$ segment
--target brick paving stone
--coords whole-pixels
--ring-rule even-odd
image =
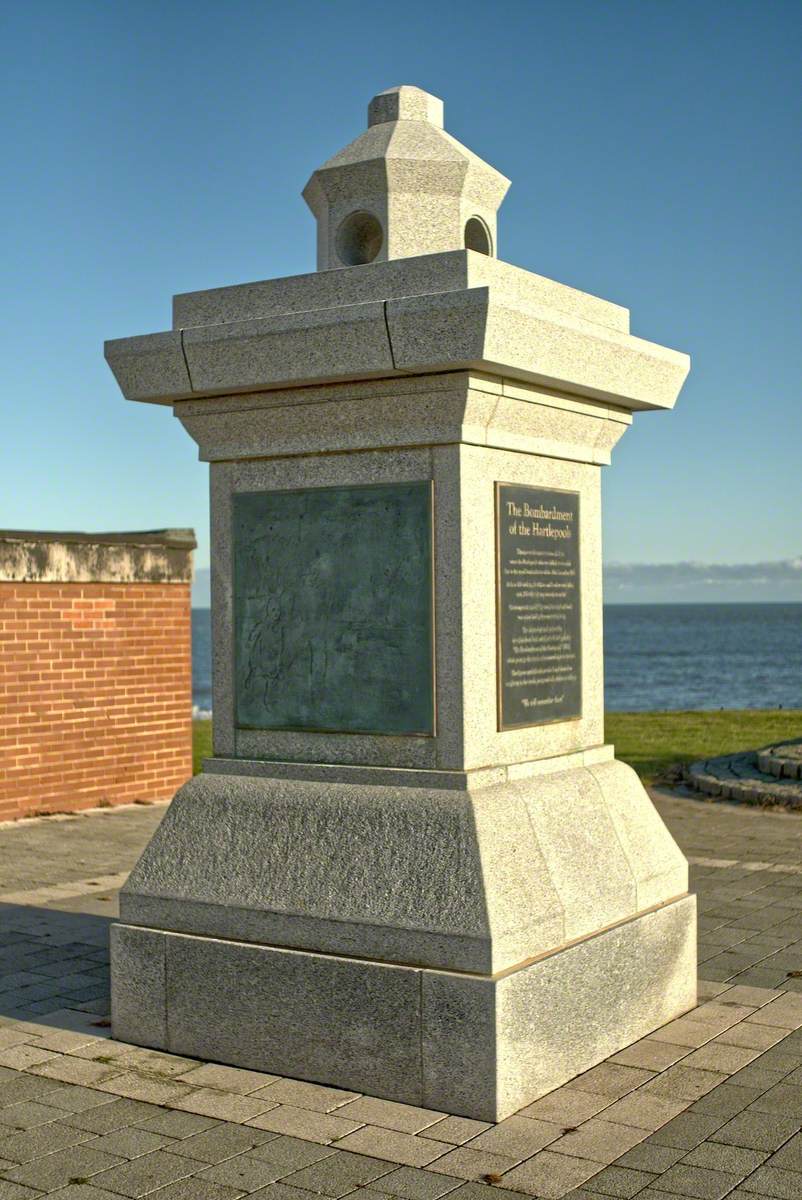
[[[95,1150],[85,1144],[81,1144],[63,1149],[12,1169],[3,1169],[2,1176],[12,1181],[47,1192],[54,1190],[76,1180],[83,1181],[123,1162],[123,1158]]]
[[[750,1104],[748,1112],[756,1112],[775,1113],[802,1121],[802,1088],[778,1083]],[[1,1118],[5,1120],[5,1115]]]
[[[400,1197],[404,1200],[436,1200],[457,1188],[480,1186],[485,1185],[461,1184],[458,1179],[416,1168],[403,1166],[372,1182],[371,1188],[380,1193]]]
[[[152,1195],[160,1200],[235,1200],[243,1194],[241,1189],[210,1182],[196,1175],[189,1178],[177,1181],[159,1190]],[[311,1200],[311,1196],[306,1199]]]
[[[113,1131],[98,1137],[91,1143],[91,1148],[112,1154],[127,1160],[133,1159],[160,1149],[169,1150],[175,1139],[132,1126]]]
[[[616,1165],[629,1167],[651,1173],[658,1174],[663,1172],[686,1155],[686,1149],[660,1145],[647,1140],[632,1148],[616,1161]]]
[[[760,1093],[760,1089],[746,1088],[724,1084],[694,1102],[689,1111],[693,1113],[707,1114],[718,1118],[723,1121],[736,1115],[746,1109]]]
[[[647,1037],[614,1055],[609,1061],[618,1064],[643,1068],[654,1072],[663,1070],[689,1054],[689,1047]]]
[[[692,1197],[701,1200],[722,1200],[743,1177],[736,1174],[717,1171],[705,1168],[686,1165],[682,1162],[675,1165],[657,1179],[655,1186],[665,1192],[678,1194],[684,1197]]]
[[[767,1152],[726,1144],[709,1141],[701,1144],[683,1158],[683,1164],[702,1167],[738,1175],[743,1179],[764,1162],[768,1156]]]
[[[149,1109],[151,1114],[141,1120],[134,1118],[133,1124],[148,1131],[164,1134],[174,1139],[183,1139],[217,1126],[220,1122],[214,1119],[176,1110],[170,1110],[142,1104],[142,1109]],[[118,1104],[139,1103],[134,1101],[117,1101]]]
[[[224,1091],[246,1095],[279,1080],[280,1077],[259,1072],[215,1064],[201,1064],[194,1067],[178,1075],[178,1080],[200,1088],[217,1088]]]
[[[108,1103],[75,1113],[61,1114],[65,1124],[100,1135],[133,1124],[137,1124],[162,1111],[155,1106],[128,1099],[115,1099],[106,1097]]]
[[[726,1004],[732,1003],[760,1007],[779,997],[781,993],[775,990],[745,986],[736,986],[729,989],[718,998],[720,1002]]]
[[[131,1072],[119,1075],[113,1078],[100,1081],[94,1085],[100,1090],[111,1094],[140,1100],[158,1105],[166,1104],[188,1094],[191,1090],[187,1085],[148,1077]]]
[[[241,1190],[248,1193],[258,1190],[279,1179],[285,1173],[285,1169],[249,1154],[244,1153],[203,1168],[195,1177],[203,1181],[222,1185]]]
[[[359,1127],[357,1123],[331,1114],[318,1111],[298,1108],[288,1105],[281,1105],[248,1121],[248,1126],[281,1134],[286,1134],[306,1140],[327,1144],[352,1132]]]
[[[654,1078],[655,1072],[648,1070],[604,1062],[573,1079],[567,1087],[574,1090],[609,1096],[617,1099]]]
[[[768,1165],[784,1169],[796,1171],[802,1173],[802,1133],[798,1133],[787,1142],[773,1155]]]
[[[644,1092],[671,1100],[686,1100],[690,1102],[697,1099],[728,1079],[725,1073],[696,1069],[679,1064],[670,1068],[644,1087]]]
[[[759,1056],[760,1051],[731,1045],[714,1040],[694,1050],[683,1060],[683,1066],[725,1073],[734,1073],[742,1069]]]
[[[784,992],[782,996],[754,1012],[749,1018],[750,1023],[772,1026],[792,1030],[802,1026],[802,996]]]
[[[791,1118],[780,1115],[746,1111],[739,1114],[711,1134],[711,1140],[752,1149],[771,1151],[776,1150],[799,1130],[799,1122]]]
[[[520,1200],[520,1193],[509,1190],[496,1185],[491,1186],[483,1183],[473,1182],[466,1182],[459,1185],[455,1191],[449,1193],[449,1195],[460,1200]]]
[[[203,1088],[172,1102],[176,1109],[196,1114],[234,1122],[244,1122],[279,1105],[268,1101],[266,1095],[261,1099],[251,1096],[227,1093],[209,1088]]]
[[[688,1101],[672,1101],[657,1096],[645,1094],[638,1090],[615,1102],[601,1114],[603,1120],[630,1126],[649,1131],[655,1131],[688,1107]]]
[[[521,1115],[515,1115],[507,1118],[471,1140],[468,1145],[471,1149],[487,1151],[521,1159],[527,1158],[562,1136],[564,1128],[560,1125]]]
[[[47,1193],[58,1200],[120,1200],[119,1194],[95,1187],[91,1184],[69,1184],[64,1188],[60,1188],[56,1193]]]
[[[254,1150],[270,1138],[259,1130],[235,1124],[221,1123],[212,1128],[179,1140],[174,1143],[171,1149],[172,1154],[187,1157],[203,1164],[213,1164],[238,1154]]]
[[[591,1178],[588,1183],[588,1187],[592,1189],[592,1194],[615,1197],[628,1198],[634,1197],[657,1178],[656,1174],[618,1166],[610,1166]]]
[[[721,1118],[705,1114],[685,1112],[675,1118],[653,1134],[649,1139],[652,1143],[690,1150],[719,1130],[724,1123]]]
[[[168,1184],[197,1172],[199,1168],[196,1160],[192,1160],[170,1153],[158,1150],[142,1157],[114,1166],[107,1170],[101,1172],[93,1178],[93,1184],[128,1197],[137,1198]]]
[[[95,1135],[90,1132],[74,1128],[60,1121],[51,1123],[9,1136],[0,1137],[0,1158],[16,1163],[22,1164],[52,1152],[92,1139]]]
[[[34,1065],[44,1063],[49,1059],[55,1057],[55,1053],[33,1043],[23,1043],[15,1045],[0,1052],[0,1064],[18,1070],[24,1070]]]
[[[120,1074],[120,1068],[114,1065],[63,1055],[58,1055],[28,1069],[34,1075],[71,1084],[86,1085],[94,1085],[103,1080]]]
[[[557,1153],[570,1155],[604,1163],[611,1163],[647,1136],[647,1131],[622,1124],[617,1124],[598,1118],[594,1118],[581,1126],[574,1132],[567,1133],[552,1144],[550,1149]]]
[[[17,1130],[25,1130],[47,1124],[64,1116],[63,1110],[34,1101],[16,1104],[2,1110],[0,1117],[4,1126]]]
[[[503,1185],[514,1190],[523,1191],[548,1200],[557,1200],[570,1190],[584,1183],[603,1169],[605,1164],[567,1156],[544,1150],[504,1176]]]
[[[362,1096],[337,1109],[337,1115],[369,1125],[380,1126],[403,1133],[413,1134],[432,1126],[448,1115],[437,1111],[370,1097]],[[264,1094],[269,1097],[269,1092]]]
[[[13,1078],[0,1082],[0,1109],[17,1104],[23,1101],[40,1100],[49,1092],[57,1090],[59,1086],[58,1081],[49,1080],[26,1074],[15,1074]],[[6,1119],[0,1115],[0,1120]]]
[[[481,1180],[485,1174],[503,1174],[515,1166],[521,1160],[516,1156],[494,1154],[486,1151],[473,1150],[465,1145],[451,1150],[433,1163],[429,1163],[429,1170],[467,1180]]]
[[[443,1141],[458,1145],[463,1144],[491,1127],[488,1123],[456,1116],[450,1116],[428,1128],[428,1136]]]
[[[559,1125],[563,1127],[575,1126],[603,1111],[615,1101],[613,1097],[572,1090],[567,1087],[562,1087],[521,1109],[519,1115],[529,1117]]]
[[[264,1136],[268,1139],[252,1149],[251,1153],[255,1156],[285,1167],[287,1174],[337,1153],[334,1147],[306,1141],[289,1136]]]
[[[322,1113],[328,1113],[357,1098],[357,1093],[292,1079],[281,1079],[276,1083],[269,1085],[270,1102],[277,1104],[285,1104]],[[260,1089],[259,1097],[267,1096],[268,1092]]]
[[[289,1186],[282,1182],[277,1182],[252,1194],[254,1200],[286,1200],[311,1200],[316,1194],[295,1187]]]
[[[360,1186],[368,1184],[395,1169],[395,1163],[344,1151],[339,1151],[315,1163],[285,1176],[284,1182],[288,1185],[334,1198],[343,1197]]]
[[[371,1156],[414,1167],[424,1167],[453,1148],[450,1144],[433,1140],[424,1136],[416,1136],[377,1126],[366,1125],[361,1128],[339,1140],[336,1144],[338,1149]]]
[[[0,1179],[0,1200],[32,1200],[36,1197],[42,1196],[44,1193],[40,1191]]]
[[[798,1173],[777,1169],[770,1166],[765,1166],[760,1168],[752,1175],[743,1181],[742,1188],[748,1193],[754,1193],[761,1197],[775,1197],[779,1200],[798,1200],[802,1192],[802,1176]]]

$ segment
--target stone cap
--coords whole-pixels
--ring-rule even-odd
[[[190,583],[192,579],[192,556],[197,544],[193,529],[164,529],[162,530],[104,533],[7,530],[0,530],[0,582],[61,583]]]
[[[509,180],[443,129],[443,101],[419,88],[405,85],[378,93],[368,105],[368,129],[314,171],[302,193],[316,219],[318,237],[317,270],[336,269],[467,248],[495,257],[497,251],[496,214],[509,186]]]
[[[370,102],[368,108],[368,127],[388,122],[402,120],[425,120],[442,129],[444,121],[444,105],[441,99],[414,86],[403,85],[388,89],[376,95]]]

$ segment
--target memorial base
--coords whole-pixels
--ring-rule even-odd
[[[246,777],[247,764],[223,760],[182,788],[121,893],[121,922],[112,929],[112,1021],[114,1038],[189,1056],[321,1083],[487,1121],[499,1120],[693,1007],[696,999],[695,900],[687,894],[687,865],[633,771],[598,751],[585,754],[588,764],[488,785],[486,776],[260,763]],[[420,786],[399,786],[401,775]]]
[[[695,1005],[695,899],[688,896],[495,978],[399,966],[117,925],[113,932],[113,1037],[172,1053],[302,1079],[486,1121],[498,1121],[686,1011]]]

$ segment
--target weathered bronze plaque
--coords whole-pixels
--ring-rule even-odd
[[[233,514],[236,722],[239,728],[393,734],[432,734],[434,730],[432,620],[432,527],[430,482],[235,494]]]
[[[498,483],[496,487],[497,555],[499,729],[504,730],[578,718],[582,714],[580,596],[579,493]]]

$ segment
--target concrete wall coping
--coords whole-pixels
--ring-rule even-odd
[[[0,582],[59,583],[189,583],[192,579],[192,554],[197,545],[193,529],[165,529],[112,533],[0,530]]]

